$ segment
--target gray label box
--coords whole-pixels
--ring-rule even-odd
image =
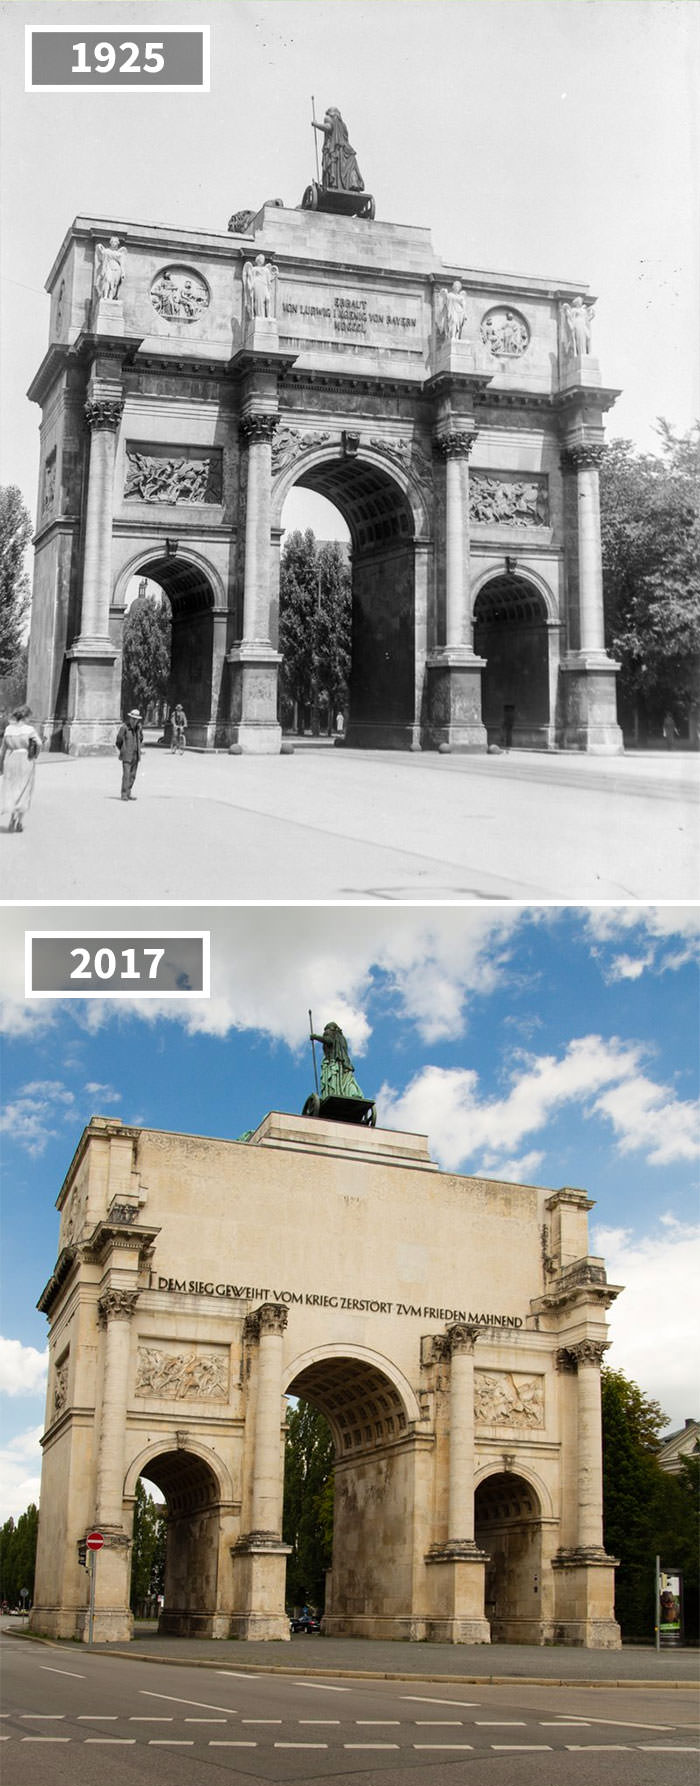
[[[209,91],[209,27],[162,29],[155,25],[146,30],[115,29],[106,22],[104,30],[82,30],[78,22],[74,27],[58,29],[26,27],[25,91],[150,91]]]
[[[79,998],[208,998],[210,994],[210,932],[49,931],[25,933],[25,991],[27,997]]]

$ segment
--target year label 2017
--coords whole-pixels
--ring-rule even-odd
[[[193,998],[210,997],[210,932],[142,932],[54,931],[25,933],[25,996],[62,998],[109,997]]]

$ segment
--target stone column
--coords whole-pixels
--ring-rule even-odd
[[[265,1640],[289,1638],[289,1623],[285,1613],[286,1559],[292,1549],[281,1540],[283,1485],[283,1461],[280,1414],[282,1387],[283,1338],[289,1314],[285,1305],[267,1302],[246,1319],[245,1338],[258,1348],[252,1469],[251,1530],[237,1541],[232,1550],[233,1572],[233,1608],[230,1623],[230,1637]]]
[[[575,537],[569,544],[570,588],[576,596],[570,618],[570,649],[562,667],[564,672],[565,716],[562,742],[565,746],[608,754],[622,750],[622,735],[617,722],[615,679],[620,667],[608,657],[605,647],[601,540],[598,468],[605,449],[601,443],[581,442],[567,446],[560,459],[564,473],[575,473],[576,503],[569,506],[570,524],[574,525]]]
[[[283,1337],[288,1318],[287,1306],[271,1303],[262,1306],[251,1319],[258,1339],[258,1353],[251,1538],[280,1540],[281,1535],[283,1481],[280,1433],[280,1411],[282,1374]]]
[[[450,1351],[450,1405],[448,1545],[465,1543],[474,1547],[474,1348],[479,1332],[479,1328],[460,1323],[450,1328],[447,1335]]]
[[[129,1371],[130,1323],[138,1295],[138,1291],[110,1290],[100,1297],[98,1304],[98,1322],[106,1331],[98,1455],[96,1462],[95,1518],[99,1527],[110,1526],[121,1529],[123,1512],[124,1439]]]
[[[281,730],[277,717],[277,678],[281,658],[270,643],[271,522],[271,441],[278,417],[274,413],[251,410],[241,418],[241,433],[248,450],[244,550],[244,581],[243,632],[241,640],[227,655],[232,668],[232,752],[248,754],[278,754],[281,746]]]
[[[67,654],[70,664],[69,689],[69,718],[64,729],[64,744],[71,755],[113,751],[119,701],[113,684],[118,651],[109,634],[115,452],[116,438],[123,409],[122,396],[105,396],[92,389],[83,410],[90,430],[90,441],[84,535],[80,634]]]
[[[577,1546],[582,1551],[604,1555],[603,1542],[602,1437],[600,1368],[608,1343],[586,1340],[568,1349],[577,1366],[577,1489],[578,1507]]]
[[[445,576],[444,643],[433,652],[429,660],[429,721],[430,741],[441,750],[480,751],[486,749],[487,739],[481,716],[481,675],[485,661],[474,656],[469,575],[469,456],[478,432],[475,427],[453,427],[438,427],[434,437],[445,462]]]

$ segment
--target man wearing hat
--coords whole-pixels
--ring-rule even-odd
[[[128,713],[126,721],[120,726],[116,739],[116,745],[122,764],[122,776],[121,797],[123,801],[134,798],[132,791],[141,755],[142,745],[142,733],[141,716],[138,709],[133,709]]]

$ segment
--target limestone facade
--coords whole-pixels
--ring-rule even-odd
[[[79,216],[68,230],[46,284],[51,296],[50,342],[29,394],[41,407],[41,462],[28,698],[55,746],[75,753],[111,750],[120,710],[122,640],[127,586],[134,575],[152,577],[166,590],[173,612],[172,693],[186,704],[190,742],[256,753],[279,751],[277,621],[282,509],[288,492],[297,482],[333,500],[350,526],[353,562],[353,669],[347,743],[478,750],[502,737],[505,707],[512,708],[514,743],[607,752],[621,749],[614,692],[616,669],[604,649],[597,469],[603,445],[603,417],[617,393],[603,387],[590,339],[591,301],[573,284],[445,267],[424,229],[269,205],[223,235]],[[104,243],[114,238],[121,271],[112,297],[103,296]]]
[[[588,1255],[586,1193],[461,1177],[437,1169],[421,1136],[271,1112],[246,1141],[235,1142],[128,1127],[96,1116],[85,1130],[59,1196],[60,1228],[57,1266],[39,1301],[50,1322],[50,1357],[33,1630],[67,1638],[86,1637],[88,1586],[76,1547],[93,1526],[106,1537],[97,1562],[95,1636],[104,1642],[129,1639],[130,1538],[139,1475],[161,1487],[169,1513],[163,1629],[173,1633],[270,1638],[288,1636],[282,1515],[285,1395],[301,1395],[326,1414],[335,1441],[335,1531],[324,1622],[331,1633],[451,1641],[554,1641],[609,1648],[620,1643],[613,1612],[613,1562],[602,1549],[600,1365],[606,1346],[606,1309],[615,1295],[601,1260]]]

